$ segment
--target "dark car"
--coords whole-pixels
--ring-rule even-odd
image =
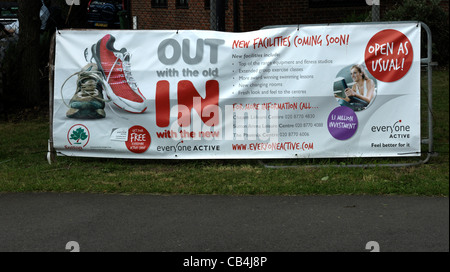
[[[18,4],[15,2],[0,2],[0,25],[0,38],[1,40],[2,38],[1,45],[3,51],[4,43],[5,42],[3,39],[12,35],[12,34],[7,31],[6,30],[4,26],[13,25],[18,22],[18,16],[17,18],[18,8]]]
[[[3,24],[9,24],[17,20],[18,16],[17,17],[18,9],[18,4],[15,2],[0,2],[0,22]]]
[[[104,0],[100,1],[96,0],[91,0],[88,4],[87,20],[89,27],[96,28],[120,28],[120,13],[126,10],[125,0]]]

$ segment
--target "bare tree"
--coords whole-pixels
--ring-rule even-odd
[[[40,27],[41,23],[39,14],[41,6],[41,1],[18,0],[19,12],[18,16],[20,29],[19,31],[18,58],[19,81],[17,83],[17,90],[9,90],[12,91],[17,91],[17,95],[20,96],[24,106],[32,106],[40,102],[40,74],[39,70],[40,42]]]

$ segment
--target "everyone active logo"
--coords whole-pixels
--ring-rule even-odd
[[[406,124],[405,122],[401,120],[397,120],[391,125],[378,125],[380,126],[375,125],[371,127],[371,131],[374,133],[384,133],[389,135],[389,138],[393,138],[397,139],[402,138],[410,138],[411,129],[410,125]]]

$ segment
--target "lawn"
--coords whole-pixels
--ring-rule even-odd
[[[207,194],[230,195],[331,195],[340,194],[449,196],[449,75],[448,70],[433,71],[434,154],[428,163],[407,167],[335,167],[351,164],[379,164],[418,161],[418,158],[410,159],[391,159],[307,160],[175,160],[139,160],[57,157],[56,162],[49,164],[46,159],[49,134],[49,124],[48,111],[44,108],[31,109],[10,115],[9,120],[0,121],[0,192],[72,192],[138,194]],[[292,166],[297,167],[268,168],[264,165]],[[423,100],[426,109],[426,94]],[[424,131],[426,131],[426,122],[424,120]],[[428,150],[425,144],[423,150]],[[422,116],[426,120],[426,114]]]

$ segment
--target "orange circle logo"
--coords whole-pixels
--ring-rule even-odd
[[[409,71],[413,61],[413,49],[410,40],[402,33],[396,30],[388,29],[379,32],[372,37],[368,43],[365,50],[365,63],[368,70],[376,79],[385,82],[393,82],[399,80]]]
[[[140,126],[134,126],[129,129],[128,134],[128,138],[126,142],[125,141],[126,146],[131,152],[136,153],[142,153],[146,151],[149,147],[151,143],[151,138],[149,133],[144,127]]]

